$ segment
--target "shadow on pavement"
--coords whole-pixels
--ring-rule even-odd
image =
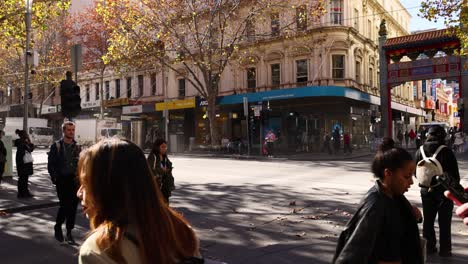
[[[295,192],[290,189],[272,185],[250,185],[229,186],[213,183],[200,185],[180,185],[175,194],[173,206],[187,217],[190,222],[194,225],[202,242],[202,251],[207,257],[225,261],[229,263],[330,263],[335,249],[337,237],[354,210],[354,205],[332,200],[327,201],[317,199],[312,195]],[[314,190],[318,196],[320,190]]]

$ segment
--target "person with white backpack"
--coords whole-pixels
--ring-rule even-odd
[[[416,153],[415,158],[417,164],[416,171],[416,176],[419,182],[421,189],[421,196],[422,200],[424,221],[423,226],[423,236],[427,241],[427,254],[433,254],[437,252],[437,241],[434,226],[436,216],[438,216],[440,245],[439,255],[442,257],[452,257],[451,229],[452,213],[454,206],[453,202],[444,196],[445,188],[438,183],[435,176],[445,175],[450,178],[452,183],[459,184],[460,178],[457,160],[452,150],[445,145],[446,132],[444,128],[440,126],[432,126],[428,132],[429,135],[425,144],[420,147]]]

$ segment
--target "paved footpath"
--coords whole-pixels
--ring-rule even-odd
[[[372,184],[372,178],[369,172],[369,157],[340,161],[322,161],[308,162],[279,160],[271,161],[246,161],[227,159],[213,159],[182,157],[173,157],[177,189],[170,203],[177,210],[184,214],[194,227],[201,241],[201,248],[203,255],[210,259],[232,263],[250,263],[254,264],[271,263],[330,263],[336,245],[337,237],[346,223],[354,212],[360,199]],[[76,248],[56,243],[51,235],[56,207],[47,207],[42,209],[16,212],[12,210],[9,214],[0,217],[0,254],[3,263],[76,263]],[[43,164],[36,167],[36,173],[31,179],[31,188],[36,195],[35,199],[18,201],[15,196],[16,179],[8,180],[0,191],[0,210],[18,206],[33,206],[56,202],[55,193]],[[430,258],[428,263],[467,263],[468,227],[463,226],[460,219],[454,216],[453,233],[454,257],[449,260],[443,260],[435,256]],[[80,215],[77,224],[76,236],[80,243],[89,228],[86,219]],[[418,189],[414,185],[406,196],[410,201],[421,207]],[[460,161],[462,175],[468,175],[468,163]],[[464,177],[463,184],[468,186],[468,177]]]

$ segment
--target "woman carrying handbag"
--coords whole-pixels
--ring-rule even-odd
[[[33,160],[31,152],[34,150],[35,146],[31,142],[29,136],[25,131],[21,130],[17,130],[16,133],[20,138],[15,140],[15,146],[17,147],[16,158],[16,163],[18,175],[18,191],[17,198],[29,198],[33,197],[28,188],[28,182],[29,176],[33,174]]]
[[[172,174],[173,166],[167,155],[167,142],[163,139],[157,139],[153,145],[152,151],[148,157],[148,163],[153,173],[157,178],[157,181],[159,184],[160,189],[167,204],[169,204],[169,198],[171,195],[173,190],[175,190],[174,178]]]

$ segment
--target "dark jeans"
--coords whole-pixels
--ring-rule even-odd
[[[452,201],[448,199],[440,192],[428,192],[423,189],[421,193],[423,208],[424,221],[423,226],[423,235],[427,242],[427,249],[436,248],[437,241],[434,228],[435,219],[438,214],[440,245],[440,252],[447,252],[452,250],[451,237],[451,227],[452,213],[454,206]]]
[[[5,169],[5,164],[7,163],[3,162],[0,162],[0,184],[3,178],[3,176]]]
[[[79,200],[78,199],[77,194],[78,186],[76,182],[72,179],[58,179],[56,186],[58,196],[59,200],[59,207],[56,219],[56,225],[61,226],[66,220],[66,226],[67,230],[71,230],[74,228],[75,224],[76,213]]]
[[[344,153],[349,153],[347,152],[352,153],[352,151],[351,144],[344,144]]]
[[[21,196],[27,195],[29,193],[28,184],[29,175],[27,174],[22,173],[18,175],[18,181],[17,185],[18,191],[18,195]]]
[[[324,142],[323,146],[322,147],[321,152],[323,152],[327,151],[330,156],[332,153],[332,149],[330,145],[330,142]]]
[[[274,143],[272,142],[267,142],[267,149],[268,155],[275,155],[273,154],[274,150]]]

